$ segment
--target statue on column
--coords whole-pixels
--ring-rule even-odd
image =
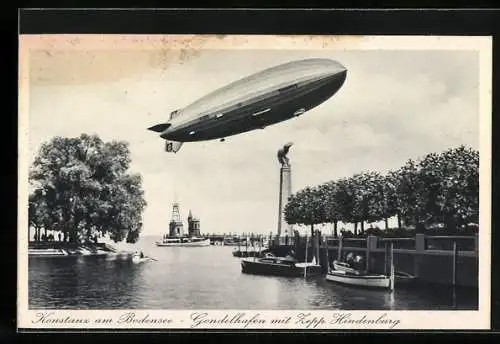
[[[280,149],[279,148],[277,155],[279,163],[283,166],[281,167],[290,167],[290,162],[288,157],[287,157],[290,147],[294,144],[290,142],[286,144]]]

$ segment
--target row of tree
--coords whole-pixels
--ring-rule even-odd
[[[412,227],[419,231],[440,225],[451,231],[465,227],[471,223],[477,224],[479,215],[479,152],[463,146],[440,153],[431,153],[416,161],[411,159],[399,169],[385,174],[374,172],[363,172],[350,177],[328,182],[314,187],[306,187],[291,196],[285,208],[285,219],[289,224],[310,225],[312,231],[315,224],[333,223],[335,236],[337,236],[337,226],[338,222],[354,224],[354,234],[358,235],[358,223],[362,234],[364,230],[364,224],[385,221],[385,228],[388,229],[388,219],[396,215],[399,227]]]
[[[108,235],[116,242],[126,239],[128,243],[137,241],[142,227],[142,214],[146,204],[142,187],[141,175],[129,173],[130,153],[127,143],[118,141],[104,142],[96,135],[83,134],[79,137],[73,138],[56,137],[42,145],[31,167],[29,178],[32,191],[29,197],[29,226],[35,230],[34,239],[40,241],[42,228],[47,238],[47,230],[57,231],[63,234],[63,240],[71,242],[89,241],[99,235]]]

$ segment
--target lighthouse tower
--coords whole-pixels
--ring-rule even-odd
[[[176,201],[173,205],[172,216],[171,220],[169,224],[169,236],[172,237],[181,237],[184,235],[183,224],[180,217],[179,205]]]
[[[200,231],[200,220],[192,215],[191,209],[189,212],[188,219],[188,228],[189,236],[192,237],[199,237],[201,236]]]

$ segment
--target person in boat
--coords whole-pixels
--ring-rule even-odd
[[[355,256],[353,252],[349,252],[346,256],[345,261],[351,268],[357,269],[358,267],[358,263],[356,262],[357,258],[357,256]]]
[[[352,267],[357,270],[363,270],[364,268],[364,257],[359,255],[355,255],[353,258],[352,262],[350,262],[351,267]]]
[[[141,250],[140,254],[140,258],[144,258],[144,254]]]
[[[351,266],[354,261],[354,254],[351,252],[349,252],[346,256],[345,261]]]

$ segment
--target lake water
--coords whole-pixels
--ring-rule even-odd
[[[413,290],[398,290],[392,292],[347,287],[328,282],[321,278],[308,280],[297,278],[273,277],[242,274],[239,259],[232,256],[233,247],[217,246],[192,248],[156,247],[153,243],[159,238],[143,237],[135,246],[149,256],[155,257],[157,261],[135,264],[128,260],[112,260],[106,257],[38,257],[29,259],[29,309],[51,308],[56,309],[242,309],[304,309],[330,310],[334,309],[351,310],[405,310],[478,309],[478,291],[444,289],[436,287]]]

